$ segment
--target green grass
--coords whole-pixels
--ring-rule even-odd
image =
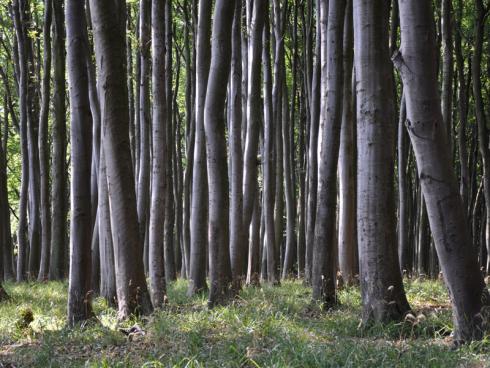
[[[451,349],[450,331],[452,326],[447,294],[442,284],[437,281],[405,281],[409,300],[414,310],[414,321],[360,328],[360,296],[357,287],[340,291],[340,307],[327,312],[310,303],[311,292],[298,281],[286,281],[279,287],[245,288],[234,302],[227,306],[208,310],[205,296],[185,297],[187,282],[181,280],[169,286],[169,303],[164,309],[145,319],[135,319],[119,324],[116,318],[116,312],[108,307],[102,299],[95,299],[94,309],[100,322],[73,329],[66,329],[66,284],[57,282],[5,285],[12,300],[0,304],[0,364],[12,363],[18,366],[59,367],[312,367],[490,367],[490,338],[455,350]],[[139,324],[147,334],[129,340],[118,328]],[[22,315],[32,311],[33,321],[25,325]]]

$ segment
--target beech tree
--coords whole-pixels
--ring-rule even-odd
[[[66,2],[67,58],[70,103],[71,161],[72,169],[71,192],[70,253],[68,311],[68,324],[73,325],[92,316],[90,290],[91,242],[92,234],[90,189],[90,177],[92,157],[92,119],[90,108],[88,85],[88,74],[86,63],[88,48],[87,30],[84,15],[84,3],[70,0]]]
[[[471,246],[462,198],[459,194],[458,185],[454,171],[451,167],[450,153],[448,148],[446,130],[443,124],[440,100],[437,87],[437,59],[435,43],[434,22],[431,4],[424,1],[400,1],[401,49],[393,55],[393,60],[401,75],[406,95],[407,118],[406,124],[417,161],[418,173],[427,207],[429,220],[445,282],[448,287],[453,308],[454,332],[455,343],[481,338],[482,306],[489,302],[488,293],[478,268],[476,255]],[[422,35],[426,41],[420,42]]]

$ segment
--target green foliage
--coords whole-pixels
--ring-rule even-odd
[[[298,281],[286,281],[279,287],[245,288],[231,305],[210,310],[206,307],[206,295],[185,297],[187,282],[180,280],[169,286],[169,305],[147,319],[134,319],[118,324],[116,312],[108,307],[103,299],[98,298],[93,302],[98,321],[72,329],[66,328],[66,284],[58,282],[18,284],[5,284],[11,299],[0,306],[0,360],[24,366],[61,367],[214,367],[338,367],[435,367],[484,366],[489,364],[490,337],[457,350],[451,350],[449,334],[452,324],[446,289],[439,281],[407,281],[406,286],[409,299],[414,308],[413,317],[399,323],[359,328],[361,306],[358,288],[346,288],[339,292],[340,306],[332,311],[322,311],[317,305],[311,304],[311,292]],[[119,329],[135,325],[141,325],[147,334],[128,339]],[[34,318],[27,328],[17,325],[19,317],[28,313]]]

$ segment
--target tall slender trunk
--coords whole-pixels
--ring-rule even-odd
[[[91,279],[90,275],[91,261],[92,222],[91,205],[91,178],[92,148],[92,118],[90,108],[88,80],[88,70],[86,64],[88,49],[88,42],[84,3],[76,0],[67,0],[65,9],[66,15],[67,49],[67,64],[69,83],[71,147],[71,210],[70,233],[70,257],[68,299],[68,324],[72,326],[92,316],[90,291],[91,287]]]
[[[478,129],[478,145],[482,163],[483,173],[482,179],[484,183],[483,189],[484,193],[486,212],[486,234],[485,239],[488,255],[487,257],[486,272],[490,274],[490,158],[489,135],[489,130],[487,126],[487,121],[482,93],[481,70],[481,65],[483,48],[486,13],[482,0],[475,0],[476,15],[474,32],[475,42],[474,55],[472,61],[472,71],[473,93],[475,104],[475,110]]]
[[[17,281],[25,281],[27,274],[27,249],[28,245],[27,234],[27,213],[28,197],[29,175],[28,138],[27,137],[27,90],[28,76],[26,52],[25,39],[26,36],[21,21],[19,0],[14,0],[13,5],[13,16],[17,42],[18,64],[18,85],[20,120],[19,124],[20,128],[22,167],[20,195],[19,212],[18,237],[17,274]]]
[[[488,303],[488,294],[478,267],[476,254],[470,243],[468,227],[456,177],[451,165],[451,157],[444,128],[437,83],[437,52],[434,30],[434,22],[431,3],[423,0],[399,1],[401,25],[401,50],[393,55],[394,64],[400,71],[406,95],[407,113],[407,126],[417,161],[417,165],[422,189],[426,203],[430,225],[445,281],[448,288],[453,308],[454,338],[455,343],[482,337],[480,312],[484,301]]]
[[[151,0],[140,0],[139,25],[139,54],[141,66],[139,84],[139,94],[140,144],[139,169],[137,187],[137,204],[139,227],[139,236],[144,247],[144,257],[145,273],[148,269],[148,258],[147,245],[145,240],[148,229],[148,216],[150,192],[150,98],[151,57],[150,49],[151,43],[150,25],[151,19]]]
[[[163,240],[161,232],[161,225],[164,221],[165,199],[167,189],[166,174],[166,125],[172,123],[167,120],[166,108],[167,104],[165,67],[165,45],[166,41],[165,32],[165,0],[152,0],[151,8],[152,30],[152,78],[153,100],[152,131],[153,152],[152,159],[152,189],[150,207],[149,232],[149,260],[150,294],[154,308],[159,308],[163,306],[166,291],[164,265]]]
[[[67,180],[66,159],[66,106],[65,101],[66,97],[65,86],[65,47],[64,18],[62,4],[60,1],[53,1],[53,98],[54,116],[52,138],[53,136],[52,149],[52,163],[51,172],[52,184],[51,191],[52,211],[51,234],[51,252],[49,274],[49,278],[58,280],[64,277],[66,270],[65,264],[66,252],[66,229],[67,213],[68,207],[66,201]]]
[[[405,295],[398,261],[396,241],[394,184],[394,102],[392,77],[393,73],[389,58],[388,31],[389,3],[381,0],[369,2],[354,0],[354,13],[355,67],[357,91],[357,146],[358,152],[357,213],[361,293],[363,308],[362,318],[365,324],[371,321],[384,322],[401,319],[410,308]]]
[[[129,119],[126,68],[125,63],[121,62],[126,56],[126,6],[125,1],[120,0],[109,3],[90,0],[91,16],[94,29],[95,47],[101,92],[101,104],[103,108],[103,119],[104,149],[107,167],[108,189],[111,211],[111,220],[114,248],[119,318],[125,318],[136,312],[144,314],[151,312],[152,308],[144,274],[142,256],[141,241],[138,230],[135,185],[135,181],[132,166],[129,139]]]
[[[190,270],[188,295],[192,295],[203,290],[207,289],[206,280],[206,249],[207,243],[206,238],[207,224],[207,212],[206,203],[208,188],[206,177],[206,147],[204,125],[204,112],[206,97],[206,92],[210,62],[210,46],[211,21],[212,3],[205,1],[199,1],[199,15],[197,35],[196,64],[196,75],[195,134],[193,168],[192,195],[190,238]]]
[[[39,121],[39,137],[38,141],[40,164],[40,190],[41,240],[41,254],[38,280],[44,280],[48,277],[49,269],[50,243],[51,217],[49,198],[49,157],[48,134],[48,122],[50,97],[51,55],[51,31],[52,9],[51,0],[44,0],[44,7],[43,40],[43,74],[41,91],[42,95],[41,100],[41,109]]]
[[[260,84],[261,76],[261,57],[263,47],[262,42],[265,14],[265,8],[269,2],[262,0],[256,0],[253,4],[249,41],[248,56],[247,87],[246,126],[246,135],[244,149],[243,197],[243,225],[246,229],[250,224],[253,212],[254,203],[254,199],[257,194],[257,154],[259,142],[260,128],[260,123],[262,119]]]
[[[306,215],[307,221],[306,230],[305,283],[311,283],[312,277],[313,248],[315,232],[316,213],[317,203],[318,169],[318,134],[320,114],[320,80],[321,76],[320,49],[321,40],[320,21],[320,0],[316,0],[316,7],[317,11],[316,24],[315,57],[312,74],[310,106],[310,121],[309,134],[307,175],[308,175],[308,192]]]
[[[209,228],[208,232],[210,289],[208,302],[211,307],[223,302],[228,298],[231,279],[231,268],[229,254],[229,215],[227,165],[224,111],[227,86],[230,68],[231,56],[231,36],[233,16],[235,5],[235,0],[216,0],[212,33],[211,57],[204,114],[209,192]]]
[[[243,194],[242,189],[243,161],[241,135],[242,133],[242,93],[241,86],[242,82],[241,55],[241,21],[242,17],[241,10],[241,1],[236,1],[232,33],[232,58],[230,80],[230,93],[229,97],[231,110],[230,113],[229,148],[231,159],[231,194],[230,217],[230,243],[231,265],[234,286],[236,290],[240,289],[246,273],[246,247],[245,236],[246,232],[243,225]]]
[[[467,86],[465,74],[465,61],[463,57],[462,46],[462,38],[461,31],[463,19],[463,0],[458,0],[457,17],[457,25],[455,35],[455,51],[458,81],[459,85],[458,94],[458,115],[459,119],[458,134],[458,148],[460,168],[460,191],[467,214],[470,214],[469,197],[469,190],[470,185],[469,181],[468,152],[466,134],[468,114],[468,99]]]
[[[330,0],[328,6],[325,2],[321,4],[320,12],[321,36],[321,63],[322,67],[321,76],[320,133],[320,146],[318,168],[318,194],[313,252],[312,277],[313,299],[321,302],[327,306],[337,303],[335,289],[335,253],[334,242],[336,226],[337,184],[337,169],[342,121],[343,75],[343,41],[344,19],[346,0]]]
[[[339,190],[340,194],[339,209],[339,267],[344,281],[348,284],[354,283],[354,278],[357,268],[357,235],[356,212],[356,178],[355,123],[353,91],[352,75],[353,65],[353,40],[352,17],[352,0],[348,0],[344,19],[343,44],[343,68],[344,72],[343,81],[343,94],[342,123],[340,140],[339,159]]]
[[[279,281],[277,270],[278,260],[276,256],[275,237],[274,208],[275,187],[276,183],[275,179],[274,144],[274,132],[273,109],[271,64],[270,49],[269,7],[267,6],[265,10],[265,21],[263,29],[263,46],[262,59],[263,59],[264,119],[263,168],[263,193],[264,213],[267,256],[267,281],[272,284],[277,284]]]

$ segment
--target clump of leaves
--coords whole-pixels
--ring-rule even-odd
[[[34,316],[33,311],[29,308],[22,308],[19,312],[19,316],[16,322],[16,327],[19,329],[23,330],[28,328],[30,324],[30,323],[34,321]]]

